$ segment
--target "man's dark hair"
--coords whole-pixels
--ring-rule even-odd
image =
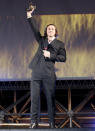
[[[47,37],[47,30],[48,26],[53,25],[55,28],[55,37],[59,36],[58,35],[58,32],[56,26],[54,24],[50,24],[48,25],[47,25],[44,31],[44,37]]]

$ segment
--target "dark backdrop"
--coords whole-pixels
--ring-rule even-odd
[[[95,75],[94,67],[95,63],[95,58],[94,54],[95,50],[95,30],[94,32],[95,26],[95,1],[93,0],[47,0],[49,1],[43,0],[32,0],[33,4],[36,5],[37,8],[34,14],[36,15],[38,23],[40,26],[40,30],[42,34],[46,25],[52,22],[52,23],[56,24],[59,32],[59,39],[61,39],[65,44],[67,52],[67,60],[66,64],[62,63],[58,63],[56,64],[56,68],[58,68],[56,73],[58,78],[71,77],[94,77]],[[31,70],[29,70],[28,65],[29,63],[32,59],[38,47],[32,32],[26,18],[26,9],[30,0],[0,0],[0,80],[5,79],[3,80],[12,79],[29,79],[31,76]]]

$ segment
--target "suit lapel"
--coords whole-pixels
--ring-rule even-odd
[[[57,39],[55,39],[50,43],[52,46],[52,47],[56,47]]]

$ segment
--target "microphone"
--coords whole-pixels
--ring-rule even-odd
[[[43,50],[47,50],[48,49],[48,45],[49,44],[45,43],[43,45]]]

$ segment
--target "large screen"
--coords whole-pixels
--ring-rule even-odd
[[[35,17],[37,21],[39,29],[42,35],[44,34],[44,30],[46,26],[46,25],[51,23],[55,24],[58,30],[58,35],[59,33],[58,39],[63,41],[65,44],[65,46],[67,54],[67,59],[66,63],[55,63],[55,69],[57,77],[57,78],[72,77],[91,77],[95,76],[95,14],[62,14],[58,15],[36,15]],[[37,50],[38,46],[32,31],[26,17],[18,16],[0,16],[0,79],[30,79],[31,77],[31,71],[28,67],[29,64],[33,58]]]

